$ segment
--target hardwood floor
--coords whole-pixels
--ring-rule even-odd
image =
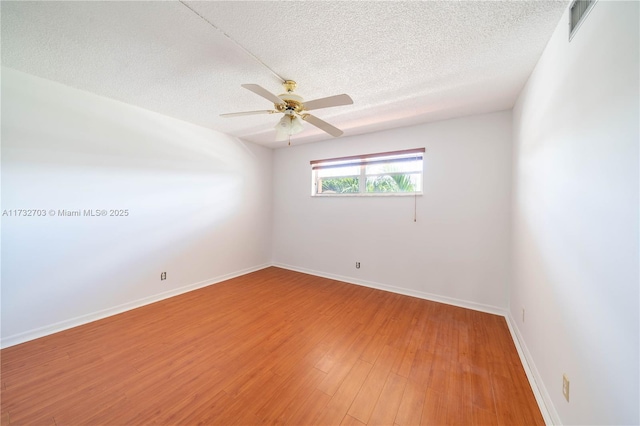
[[[275,268],[270,268],[1,351],[1,424],[75,425],[194,424],[286,424],[369,425],[470,424],[532,425],[544,423],[503,317],[492,315]]]

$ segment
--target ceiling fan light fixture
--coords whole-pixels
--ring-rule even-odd
[[[299,116],[295,115],[296,116],[292,116],[291,123],[291,134],[296,134],[301,132],[304,130],[303,121]]]
[[[301,132],[304,130],[303,121],[301,118],[289,111],[283,116],[275,126],[276,132],[276,140],[281,141],[286,140],[290,136]]]

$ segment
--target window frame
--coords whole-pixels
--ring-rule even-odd
[[[317,160],[310,161],[311,169],[311,197],[354,197],[409,196],[423,195],[424,175],[424,154],[426,150],[425,147],[402,150],[374,153]],[[336,192],[329,193],[317,192],[317,185],[320,178],[317,175],[317,170],[341,168],[339,167],[359,167],[359,173],[345,175],[336,177],[343,178],[358,178],[358,192],[335,193]],[[367,178],[378,176],[403,175],[415,175],[419,173],[419,191],[369,192],[367,192]],[[391,163],[390,164],[406,161],[415,161],[419,159],[422,163],[419,171],[365,173],[368,165]]]

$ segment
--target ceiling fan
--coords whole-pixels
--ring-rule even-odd
[[[324,131],[332,136],[337,137],[342,135],[343,131],[324,121],[308,113],[308,111],[331,107],[353,104],[353,100],[346,94],[337,95],[313,100],[305,102],[301,96],[293,93],[297,86],[296,81],[286,80],[283,85],[286,92],[277,96],[257,84],[242,84],[241,86],[274,103],[274,109],[221,114],[221,117],[232,117],[248,115],[282,113],[284,115],[275,127],[277,141],[284,141],[292,135],[301,132],[303,128],[302,120],[306,121]]]

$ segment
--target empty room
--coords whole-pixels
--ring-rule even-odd
[[[1,425],[541,425],[640,425],[640,3],[635,1],[1,1],[1,36]]]

